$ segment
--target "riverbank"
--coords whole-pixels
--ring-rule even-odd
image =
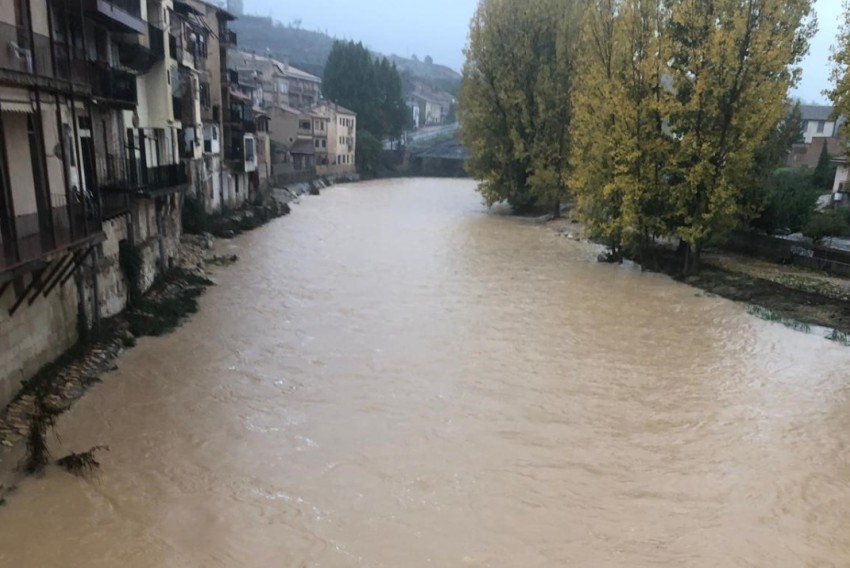
[[[681,279],[679,275],[681,264],[674,251],[662,248],[657,251],[658,271],[708,293],[761,308],[753,311],[756,316],[788,323],[794,322],[836,330],[830,338],[844,341],[850,333],[850,279],[824,273],[797,266],[780,264],[757,258],[718,249],[705,250],[702,259],[702,268],[698,274]],[[584,240],[582,226],[564,218],[546,221],[546,226],[566,238]]]

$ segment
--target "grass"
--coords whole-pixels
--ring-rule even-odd
[[[796,331],[807,333],[811,332],[811,326],[803,322],[787,317],[776,311],[771,309],[756,305],[750,305],[746,307],[748,313],[763,320],[780,323],[785,326]]]

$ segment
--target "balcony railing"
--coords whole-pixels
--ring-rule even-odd
[[[132,74],[115,68],[104,67],[99,63],[93,61],[90,68],[92,95],[97,98],[103,99],[124,107],[131,109],[136,106],[138,98],[136,76]]]
[[[71,206],[67,204],[66,194],[51,194],[52,206],[48,214],[33,213],[17,215],[12,218],[0,219],[0,223],[9,227],[10,234],[4,236],[4,231],[0,231],[0,272],[18,265],[37,260],[101,232],[102,228],[101,214],[97,201],[92,193],[78,191],[73,194]],[[14,222],[14,232],[10,230]]]
[[[230,30],[224,30],[220,35],[220,44],[224,46],[237,46],[237,35],[234,31]]]
[[[145,188],[149,190],[159,190],[175,188],[188,184],[188,180],[185,167],[181,164],[167,165],[147,168],[145,174]]]
[[[49,37],[35,33],[31,35],[28,29],[14,26],[7,23],[0,23],[0,69],[21,73],[29,81],[32,76],[69,81],[82,85],[87,85],[89,81],[84,57],[60,43],[54,43],[55,60],[56,64],[54,68]]]

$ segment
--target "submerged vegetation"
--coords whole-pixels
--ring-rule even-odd
[[[796,331],[807,333],[811,332],[811,326],[803,322],[785,316],[774,310],[756,305],[750,305],[746,308],[748,313],[766,321],[776,322]]]
[[[97,445],[85,452],[79,453],[72,453],[64,457],[57,460],[57,464],[71,474],[82,477],[94,474],[101,464],[96,460],[96,453],[103,451],[109,451],[109,447],[104,445]]]

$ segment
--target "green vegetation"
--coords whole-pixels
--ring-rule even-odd
[[[805,323],[787,317],[773,310],[755,305],[751,305],[747,307],[748,313],[766,321],[776,322],[781,324],[796,331],[801,331],[807,333],[811,332],[811,326]]]
[[[298,20],[287,24],[273,21],[271,18],[245,15],[228,24],[238,35],[240,49],[262,54],[268,53],[273,57],[291,64],[319,77],[323,76],[326,63],[333,47],[334,38],[320,31],[302,29]],[[454,95],[460,83],[460,77],[457,72],[445,66],[394,55],[387,57],[411,83],[420,83],[436,91],[444,91]]]
[[[29,474],[34,474],[43,470],[50,460],[50,453],[47,443],[47,433],[54,428],[58,417],[64,412],[64,408],[56,408],[47,403],[46,398],[42,396],[38,396],[35,401],[35,407],[29,419],[29,430],[27,435],[24,462],[24,470]]]
[[[404,129],[410,125],[411,117],[403,97],[401,79],[395,64],[390,62],[387,58],[375,59],[362,43],[335,41],[327,61],[322,86],[322,92],[326,98],[356,112],[358,116],[357,120],[358,132],[364,130],[380,140],[385,138],[399,139]]]
[[[815,169],[812,175],[812,181],[814,186],[818,189],[824,191],[831,191],[835,177],[836,167],[832,165],[831,158],[828,152],[826,141],[824,141],[819,155],[819,159]]]
[[[129,330],[135,337],[164,335],[177,327],[185,317],[198,311],[198,299],[212,282],[187,270],[176,268],[170,271],[145,297],[126,314]]]
[[[813,239],[815,242],[819,242],[826,237],[835,236],[835,237],[846,236],[850,236],[850,216],[846,210],[833,210],[815,214],[810,217],[803,228],[803,234]]]
[[[552,208],[567,196],[565,178],[571,146],[572,94],[576,76],[576,50],[581,17],[579,0],[515,0],[505,1],[483,0],[472,20],[469,44],[458,101],[457,113],[461,120],[460,139],[470,153],[467,169],[471,175],[481,181],[479,189],[488,204],[505,201],[519,212],[539,207]]]
[[[814,32],[810,0],[761,0],[757,2],[686,0],[483,0],[470,26],[470,40],[458,104],[462,140],[470,153],[469,172],[481,181],[480,190],[488,204],[504,200],[518,210],[537,205],[549,206],[570,196],[577,202],[577,213],[591,234],[609,246],[614,260],[626,255],[641,259],[659,238],[678,239],[683,274],[699,270],[701,249],[758,216],[764,203],[757,190],[784,157],[784,148],[799,135],[799,121],[788,117],[787,94],[800,78],[799,64]]]
[[[821,192],[814,184],[811,170],[803,168],[783,168],[777,170],[767,177],[765,182],[761,187],[761,211],[750,223],[752,228],[769,234],[801,232],[814,215],[818,198]]]
[[[356,137],[355,160],[358,166],[360,173],[367,175],[375,175],[381,165],[382,146],[381,142],[369,132],[364,130],[357,130]]]
[[[850,346],[850,335],[844,332],[837,330],[833,329],[830,334],[826,337],[828,340],[833,341],[845,346]]]

